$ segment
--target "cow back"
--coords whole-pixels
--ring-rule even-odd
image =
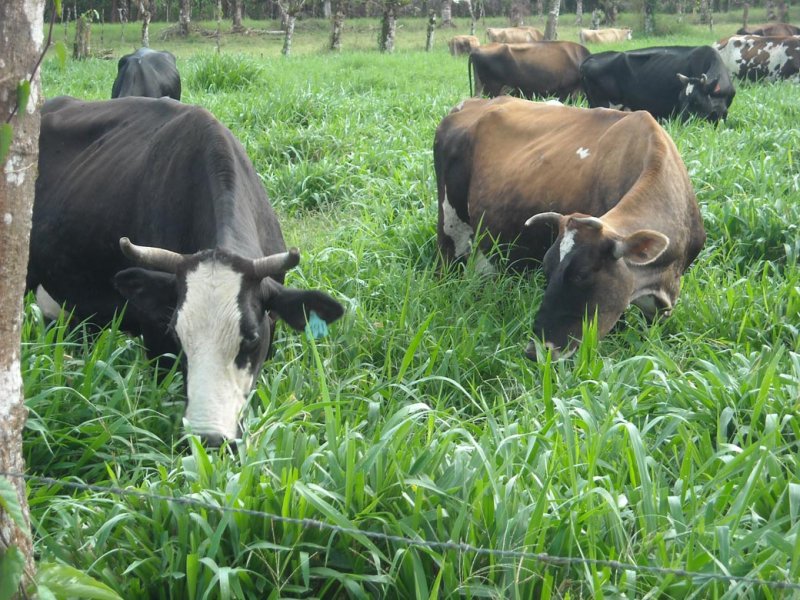
[[[792,36],[771,36],[741,35],[723,39],[716,43],[715,47],[719,52],[726,67],[732,75],[753,81],[764,80],[771,81],[800,79],[800,38]]]

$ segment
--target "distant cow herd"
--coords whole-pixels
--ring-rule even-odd
[[[548,282],[525,355],[535,360],[541,347],[555,356],[569,354],[581,341],[583,319],[596,316],[599,336],[607,333],[629,305],[638,305],[649,320],[670,312],[678,299],[681,276],[700,252],[706,236],[689,175],[673,141],[655,119],[675,116],[725,120],[735,94],[732,77],[753,80],[799,79],[800,29],[782,23],[743,29],[713,46],[648,48],[592,54],[584,45],[632,39],[630,29],[580,30],[581,43],[548,40],[535,28],[487,29],[488,46],[473,36],[456,36],[448,42],[451,55],[469,55],[470,94],[492,98],[469,98],[451,110],[436,129],[433,155],[438,197],[438,245],[444,261],[460,261],[475,255],[481,270],[493,271],[498,264],[491,252],[500,248],[513,269],[542,265]],[[299,263],[299,250],[285,247],[280,225],[252,163],[232,133],[205,109],[180,103],[181,83],[174,55],[143,49],[121,58],[109,101],[89,102],[63,97],[47,101],[43,111],[27,285],[46,314],[54,317],[64,306],[78,318],[106,322],[125,307],[122,328],[142,337],[150,355],[181,355],[188,402],[186,418],[193,431],[212,443],[239,437],[238,416],[270,351],[277,319],[319,335],[344,314],[344,306],[323,291],[284,288],[285,273]],[[505,93],[530,98],[586,96],[590,109],[510,98]]]

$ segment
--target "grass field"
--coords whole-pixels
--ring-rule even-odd
[[[30,473],[243,509],[419,540],[461,542],[506,554],[422,546],[173,502],[30,483],[30,502],[38,557],[73,565],[127,598],[783,598],[793,594],[761,584],[672,575],[645,570],[656,567],[800,583],[800,317],[799,224],[800,220],[800,87],[789,85],[740,85],[726,124],[666,122],[694,182],[709,238],[701,256],[684,278],[681,299],[671,317],[648,328],[632,308],[616,330],[598,343],[589,332],[579,352],[567,361],[534,364],[522,357],[543,288],[542,275],[481,278],[473,271],[436,273],[436,201],[431,148],[435,126],[467,93],[466,62],[447,56],[442,31],[435,50],[425,54],[423,21],[403,23],[394,56],[374,52],[374,22],[351,22],[354,47],[334,56],[324,52],[326,24],[302,22],[293,58],[281,59],[276,38],[227,36],[217,57],[211,40],[198,37],[182,43],[152,43],[178,53],[186,101],[207,107],[242,140],[280,215],[288,244],[300,246],[304,259],[288,278],[293,286],[326,288],[348,307],[347,315],[321,343],[279,328],[274,359],[266,364],[244,419],[246,435],[236,450],[205,451],[195,440],[181,440],[182,391],[180,374],[157,380],[138,342],[111,327],[96,336],[43,321],[36,306],[29,306],[24,335],[24,387],[30,414],[24,443]],[[115,73],[115,61],[92,60],[60,66],[49,58],[42,73],[46,94],[106,99]],[[686,24],[673,36],[628,42],[623,47],[669,43],[707,43],[736,29],[732,21],[712,33]],[[542,553],[591,561],[554,566],[514,552]],[[590,560],[629,562],[641,568],[619,569]],[[104,40],[116,39],[121,30],[105,26]],[[561,39],[575,39],[574,28],[566,27]]]

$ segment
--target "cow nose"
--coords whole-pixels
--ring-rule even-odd
[[[235,452],[237,446],[237,442],[235,439],[231,439],[219,434],[201,434],[200,438],[206,448],[213,449],[220,448],[223,444],[227,442],[228,447]]]

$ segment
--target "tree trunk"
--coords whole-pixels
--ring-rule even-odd
[[[191,0],[180,0],[179,17],[179,35],[183,37],[188,36],[189,32],[191,17]]]
[[[576,13],[575,26],[581,26],[583,21],[583,0],[576,0]]]
[[[89,57],[91,46],[91,22],[88,16],[82,15],[75,20],[76,26],[75,40],[73,47],[73,59],[78,60],[82,60]]]
[[[441,13],[441,27],[449,27],[453,28],[455,25],[452,20],[452,0],[442,0]]]
[[[382,52],[392,53],[394,50],[396,31],[396,6],[393,4],[386,4],[383,11],[381,23],[381,27],[379,43],[379,50]]]
[[[233,0],[232,15],[232,32],[237,33],[243,33],[245,30],[242,23],[244,10],[244,0]]]
[[[544,40],[557,40],[557,30],[560,7],[560,0],[548,0],[548,16],[544,36]]]
[[[150,0],[139,0],[139,8],[142,20],[141,46],[145,47],[149,47],[149,26],[151,18],[151,7]]]
[[[281,2],[278,2],[278,6],[280,14],[281,28],[285,33],[288,29],[289,16],[285,8]]]
[[[700,0],[700,24],[711,25],[710,4],[709,0]]]
[[[775,8],[775,4],[774,0],[766,0],[767,17],[767,21],[773,22],[777,20],[777,16]]]
[[[0,272],[0,472],[25,472],[22,451],[22,433],[27,414],[24,404],[20,360],[20,342],[23,306],[22,301],[26,277],[32,209],[37,168],[40,120],[41,84],[38,72],[33,75],[27,107],[17,112],[4,127],[11,127],[12,142],[6,157],[0,157]],[[0,54],[3,58],[3,75],[0,79],[0,115],[11,115],[17,100],[17,85],[28,78],[43,48],[43,0],[34,0],[27,2],[8,1],[0,2]],[[0,509],[0,553],[9,563],[13,552],[23,570],[20,589],[32,582],[35,569],[25,482],[17,477],[9,481],[16,490],[24,524],[21,528],[4,510]]]
[[[601,19],[601,13],[600,9],[596,8],[592,11],[591,28],[595,30],[600,29]]]
[[[469,12],[470,18],[470,35],[475,35],[477,18],[475,13],[473,0],[467,0],[467,4]]]
[[[332,15],[331,2],[331,0],[323,0],[323,17],[326,19],[330,19]]]
[[[284,44],[282,50],[282,54],[285,56],[289,56],[291,53],[291,48],[293,35],[295,27],[296,16],[293,14],[287,14],[287,21],[285,31]]]
[[[426,41],[426,46],[425,48],[426,52],[430,52],[432,50],[434,42],[434,37],[436,25],[436,15],[432,9],[429,14],[429,18],[427,30]]]
[[[781,0],[778,4],[778,20],[783,23],[789,23],[788,6],[785,0]]]
[[[677,0],[676,4],[676,8],[677,20],[680,24],[683,20],[684,12],[684,0]]]
[[[343,28],[344,14],[341,10],[337,10],[333,18],[332,27],[330,46],[330,50],[335,51],[341,51],[341,36]]]
[[[221,32],[223,11],[222,4],[222,0],[217,0],[216,3],[216,10],[215,8],[217,26],[215,36],[216,51],[218,55],[221,53]]]
[[[644,18],[644,33],[645,37],[652,37],[655,33],[655,20],[656,0],[644,0],[643,4]]]
[[[747,27],[748,26],[749,14],[749,9],[750,7],[749,3],[745,2],[743,6],[743,27]]]
[[[544,9],[543,0],[536,0],[536,6],[537,16],[540,20],[543,16]]]

